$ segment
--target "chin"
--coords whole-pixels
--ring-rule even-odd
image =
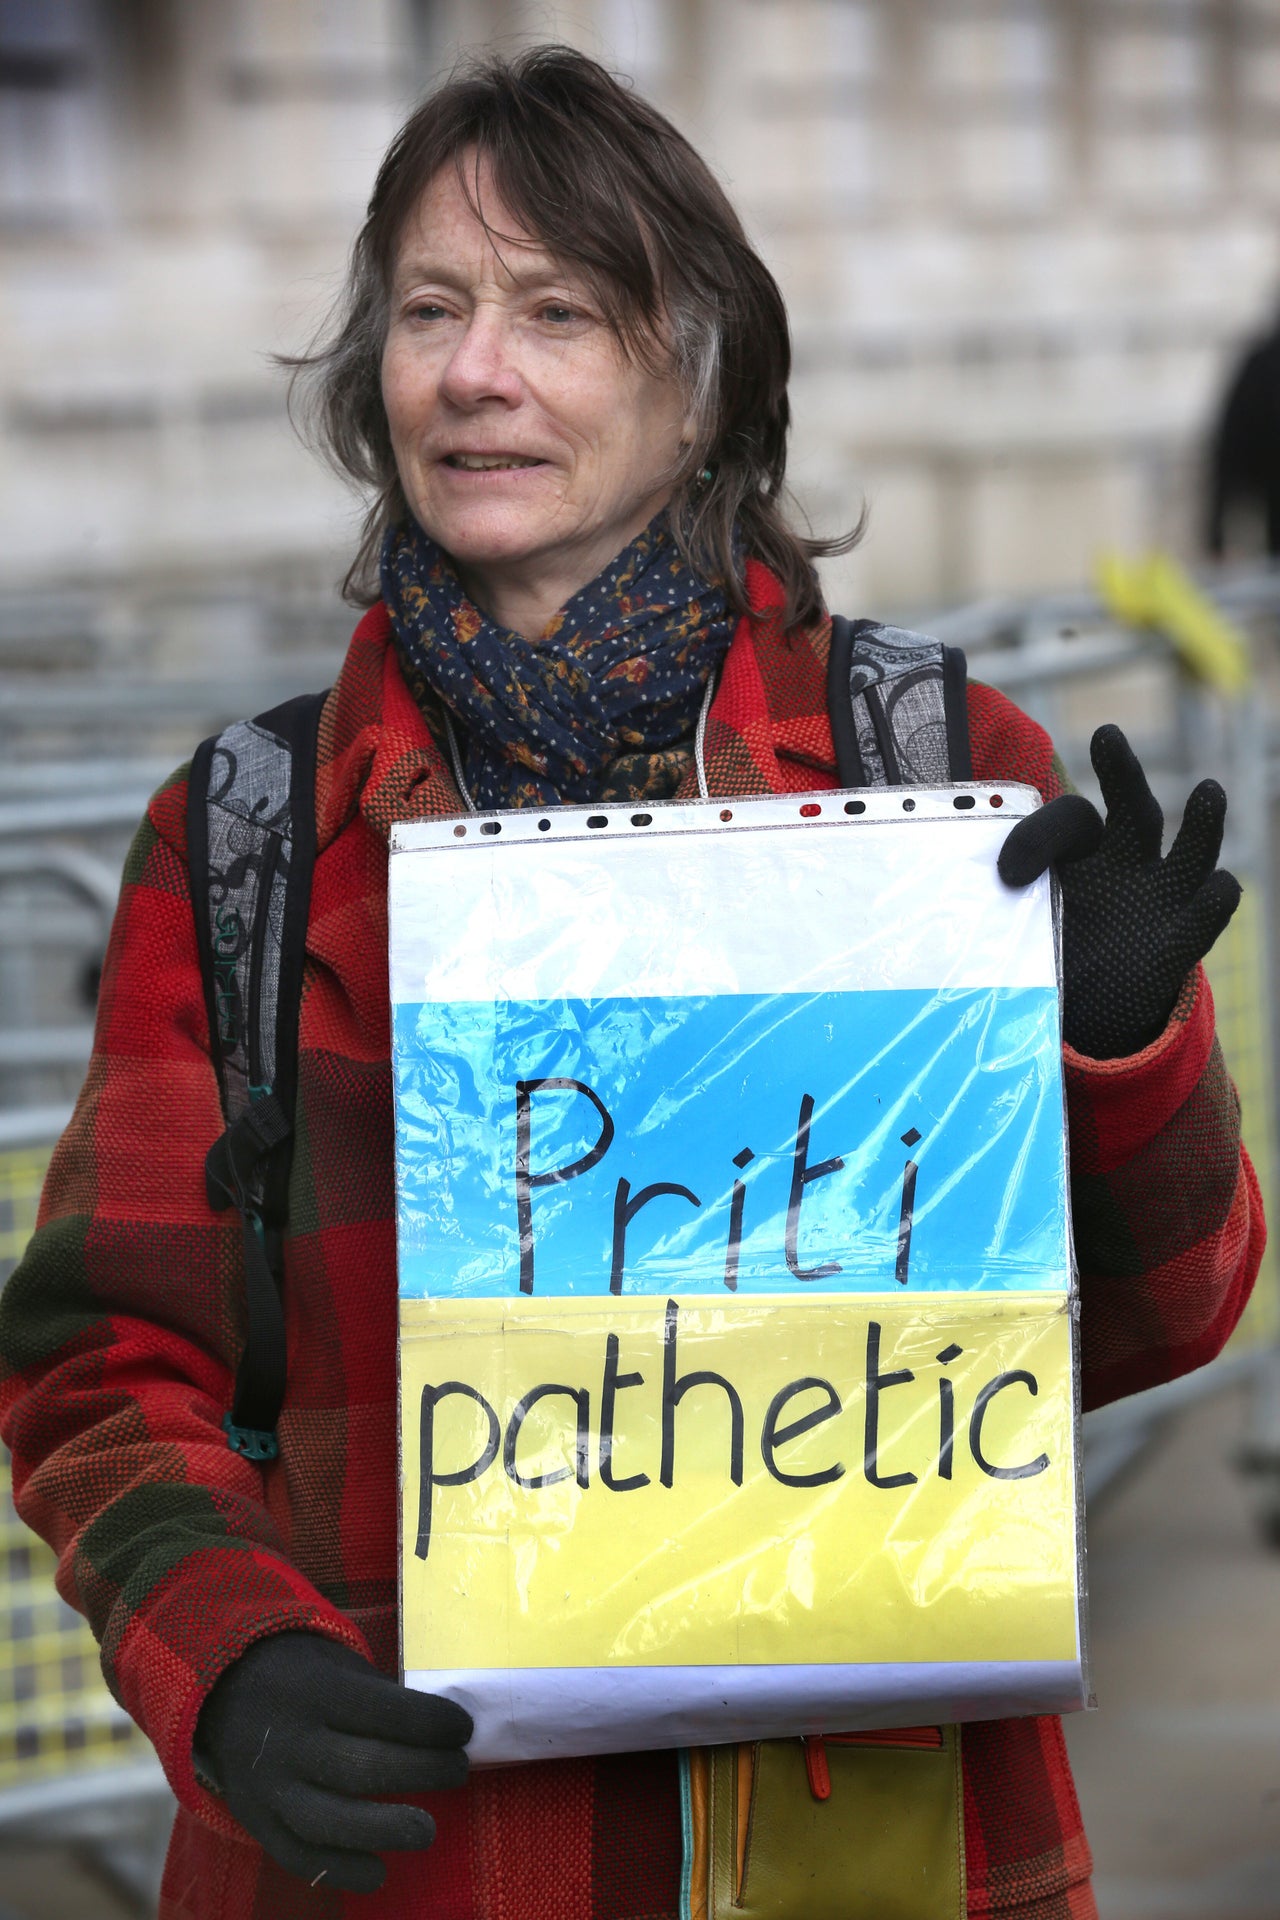
[[[484,566],[516,562],[542,551],[547,543],[548,530],[541,518],[504,512],[499,509],[473,515],[421,516],[421,523],[433,539],[460,565]]]

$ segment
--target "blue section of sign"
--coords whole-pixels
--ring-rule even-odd
[[[400,1282],[404,1296],[461,1296],[804,1291],[1065,1289],[1068,1277],[1061,1058],[1056,995],[1040,988],[400,1005],[394,1009]]]

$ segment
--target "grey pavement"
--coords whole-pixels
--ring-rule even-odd
[[[125,1900],[93,1871],[90,1865],[62,1849],[9,1850],[0,1853],[0,1920],[140,1920],[143,1908]]]
[[[1071,1717],[1066,1733],[1096,1864],[1095,1888],[1102,1920],[1280,1920],[1280,1553],[1263,1545],[1245,1485],[1229,1466],[1246,1424],[1243,1396],[1234,1390],[1197,1405],[1169,1427],[1123,1483],[1091,1513],[1088,1531],[1096,1712]]]

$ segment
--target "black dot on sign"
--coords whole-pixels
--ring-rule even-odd
[[[922,1137],[921,1133],[913,1127],[900,1137],[902,1143],[909,1148],[913,1147]]]
[[[937,1361],[944,1365],[949,1364],[960,1356],[963,1351],[962,1346],[952,1343],[935,1356]]]
[[[753,1151],[749,1148],[744,1147],[740,1152],[732,1157],[734,1165],[741,1169],[745,1168],[754,1157]]]

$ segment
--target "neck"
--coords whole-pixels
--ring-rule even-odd
[[[458,576],[469,600],[498,625],[532,642],[541,638],[553,617],[593,575],[581,580],[549,575],[544,579],[507,580],[484,570],[458,567]]]

